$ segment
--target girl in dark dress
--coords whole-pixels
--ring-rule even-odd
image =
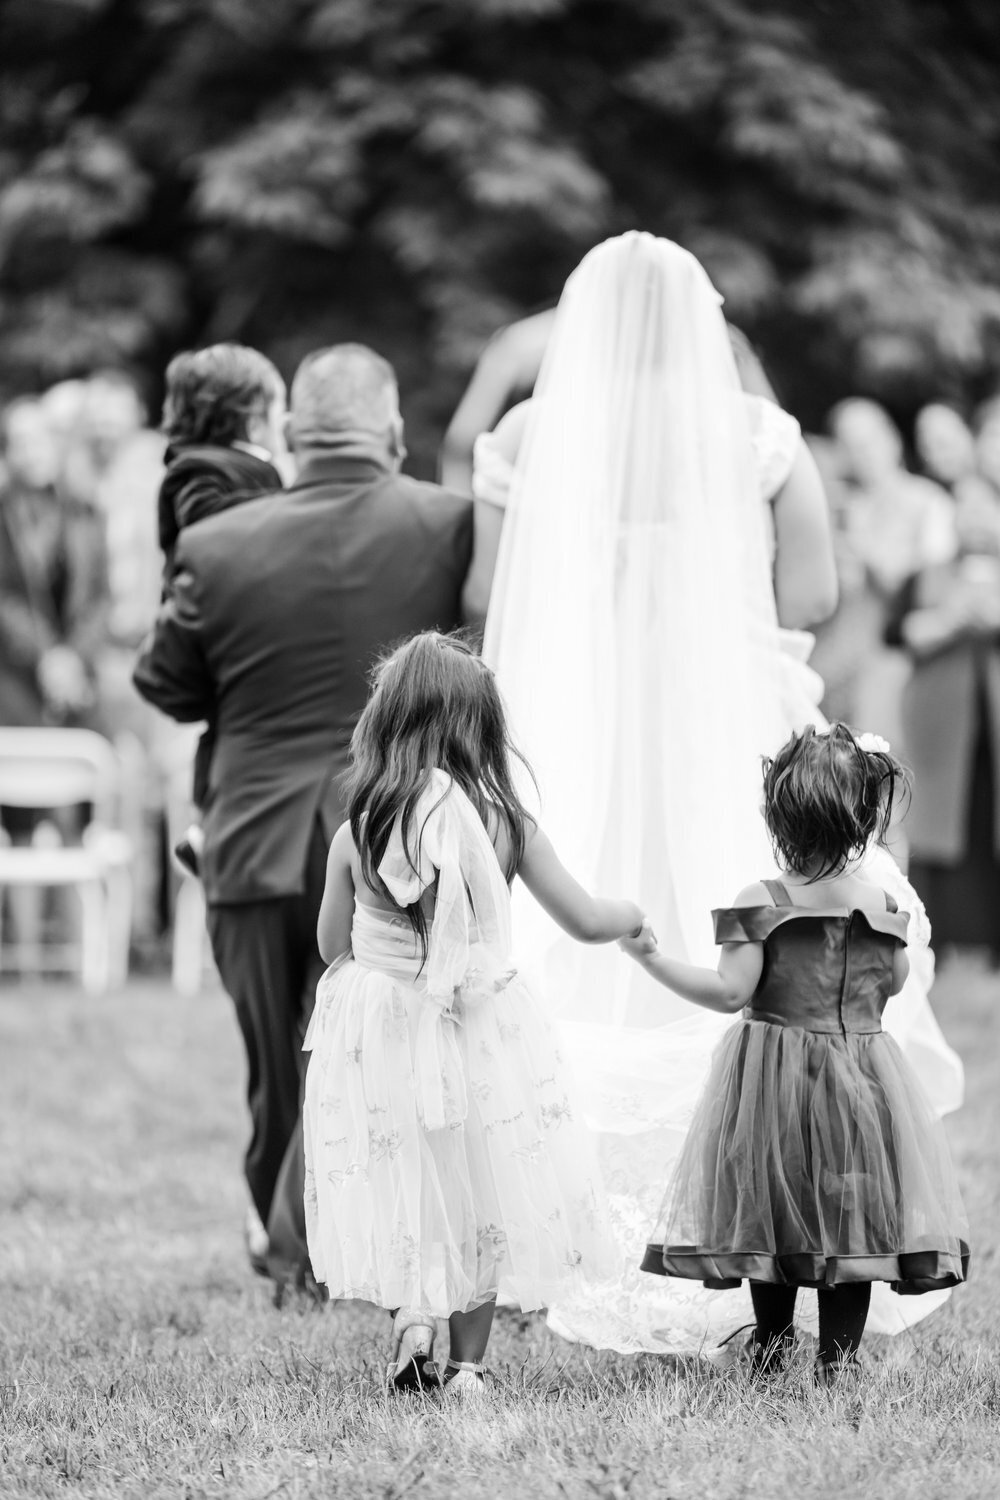
[[[779,1367],[790,1347],[797,1288],[817,1288],[819,1308],[818,1378],[825,1381],[856,1355],[867,1317],[872,1281],[887,1281],[901,1294],[951,1287],[965,1279],[968,1257],[966,1221],[942,1129],[894,1040],[881,1030],[881,1010],[905,981],[907,916],[884,891],[856,873],[869,842],[884,835],[904,775],[885,743],[837,724],[821,735],[810,726],[765,763],[764,814],[784,878],[758,882],[741,891],[732,907],[713,913],[722,954],[717,971],[680,963],[659,952],[651,930],[621,944],[656,980],[695,1003],[723,1013],[746,1009],[721,1042],[642,1269],[729,1288],[749,1279],[756,1318],[751,1354],[756,1369]]]

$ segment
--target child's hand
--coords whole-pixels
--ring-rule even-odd
[[[640,959],[650,956],[658,951],[657,941],[648,917],[644,917],[638,934],[626,936],[618,940],[623,951],[636,959]]]

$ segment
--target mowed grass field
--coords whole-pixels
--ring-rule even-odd
[[[697,1361],[603,1355],[560,1343],[538,1319],[501,1314],[490,1359],[498,1375],[494,1397],[478,1411],[429,1397],[391,1398],[383,1389],[387,1317],[366,1306],[271,1305],[268,1286],[248,1271],[239,1237],[244,1201],[239,1165],[244,1132],[242,1059],[229,1003],[219,991],[181,1000],[162,982],[135,982],[125,993],[95,1001],[68,987],[0,988],[0,1495],[115,1497],[357,1497],[514,1500],[521,1496],[662,1500],[864,1497],[868,1500],[959,1500],[1000,1495],[1000,1285],[995,1251],[1000,1235],[1000,979],[964,961],[945,968],[935,994],[938,1015],[968,1066],[967,1106],[948,1126],[972,1219],[974,1276],[945,1308],[900,1341],[868,1340],[861,1383],[834,1393],[814,1389],[808,1339],[787,1375],[762,1390],[737,1369],[724,1372]]]

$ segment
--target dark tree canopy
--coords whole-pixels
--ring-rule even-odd
[[[429,473],[444,424],[484,341],[502,323],[554,301],[567,273],[592,243],[631,226],[677,238],[703,259],[727,300],[727,314],[756,340],[788,406],[813,425],[831,401],[853,390],[881,396],[902,416],[933,394],[969,400],[991,389],[1000,366],[1000,32],[990,0],[583,0],[5,0],[0,9],[0,390],[7,395],[100,365],[124,363],[157,376],[177,346],[229,337],[260,345],[288,372],[310,346],[354,337],[375,345],[398,365],[416,467]]]

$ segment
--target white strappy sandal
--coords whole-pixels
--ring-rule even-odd
[[[393,1315],[392,1336],[393,1341],[392,1356],[388,1369],[388,1379],[394,1390],[422,1390],[441,1383],[432,1361],[436,1324],[433,1315],[421,1310],[401,1308]]]
[[[450,1358],[446,1361],[445,1373],[442,1383],[445,1391],[453,1399],[476,1401],[483,1399],[486,1392],[486,1369],[481,1363],[456,1361]],[[448,1371],[456,1372],[449,1376]]]

